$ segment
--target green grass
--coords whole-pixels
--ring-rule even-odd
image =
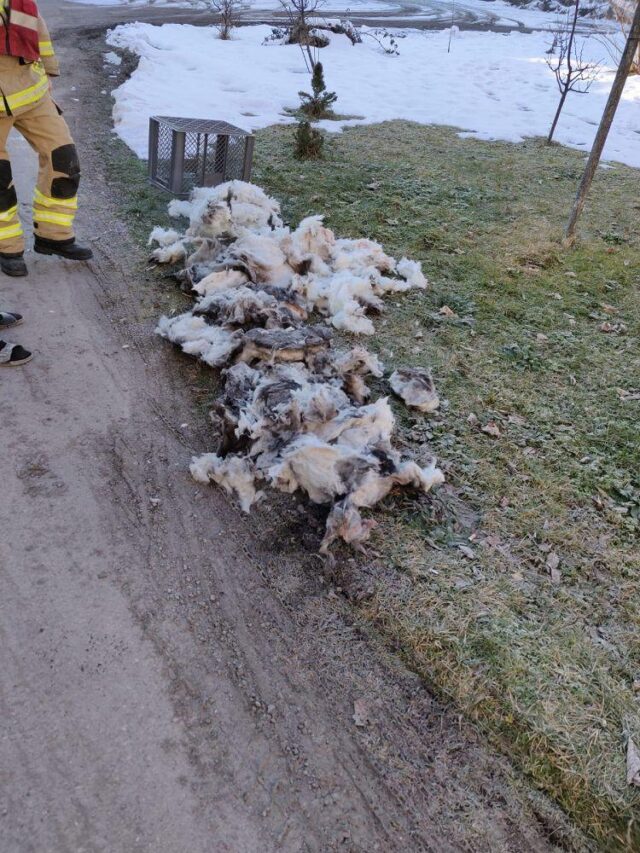
[[[382,355],[388,368],[410,363],[432,368],[446,405],[436,418],[416,417],[397,406],[401,437],[418,457],[434,451],[445,469],[448,484],[431,498],[392,497],[374,514],[380,525],[372,548],[379,554],[376,595],[364,605],[366,615],[399,645],[410,664],[482,727],[527,772],[537,786],[554,796],[573,818],[607,849],[640,849],[639,792],[625,784],[625,733],[632,732],[640,743],[639,662],[640,401],[624,400],[624,391],[640,391],[640,265],[638,171],[620,166],[598,172],[576,247],[565,252],[559,242],[583,166],[583,154],[537,141],[514,145],[460,139],[450,130],[398,122],[349,130],[327,141],[324,161],[301,163],[292,158],[291,128],[273,128],[259,133],[254,180],[280,199],[290,222],[320,211],[339,236],[372,236],[391,253],[420,259],[433,284],[430,290],[393,299],[370,346]],[[626,324],[624,335],[600,331],[604,322]],[[502,436],[493,439],[480,428],[495,421]],[[446,305],[459,315],[449,320],[438,313]],[[460,552],[460,544],[473,549],[471,559]]]
[[[432,368],[444,405],[434,418],[416,417],[396,404],[401,440],[416,458],[437,454],[448,483],[431,497],[393,496],[374,512],[379,525],[370,553],[377,590],[360,609],[440,694],[452,700],[604,849],[640,849],[639,792],[625,781],[625,734],[631,732],[640,744],[639,662],[640,401],[624,400],[625,393],[640,390],[640,260],[638,171],[620,166],[598,173],[575,248],[566,252],[559,241],[583,167],[582,153],[533,141],[518,145],[461,140],[451,130],[397,122],[352,130],[327,138],[324,161],[302,162],[293,159],[293,129],[279,126],[258,133],[254,181],[281,200],[285,216],[294,224],[307,214],[322,212],[338,235],[377,238],[390,253],[420,259],[432,283],[430,290],[392,298],[369,346],[381,354],[388,368],[408,363]],[[166,195],[147,186],[144,168],[118,143],[110,147],[110,175],[127,189],[121,208],[141,242],[154,224],[166,224]],[[165,302],[182,304],[182,297],[162,282]],[[625,323],[625,334],[603,333],[602,323]],[[499,439],[481,431],[489,421],[499,425]],[[456,312],[452,319],[439,313],[443,305]]]
[[[172,196],[149,183],[147,163],[134,156],[129,148],[120,140],[111,136],[104,143],[104,153],[109,177],[113,184],[124,188],[125,192],[119,195],[119,214],[127,221],[132,236],[136,242],[145,245],[150,232],[155,225],[162,223],[169,225],[171,221],[168,217],[167,206]]]

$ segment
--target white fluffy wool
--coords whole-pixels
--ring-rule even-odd
[[[382,476],[373,471],[368,471],[362,483],[350,495],[350,500],[356,507],[372,507],[386,496],[395,485],[412,486],[426,493],[433,487],[445,481],[442,473],[435,465],[434,459],[429,466],[422,468],[413,461],[407,461],[401,464],[393,474]]]
[[[309,271],[322,274],[328,271],[327,262],[331,262],[332,252],[335,242],[335,237],[332,231],[324,227],[322,215],[306,217],[295,231],[282,237],[280,245],[293,269],[297,270],[306,262],[309,266]]]
[[[223,459],[215,454],[210,453],[193,458],[190,468],[190,472],[195,480],[202,483],[206,483],[212,481],[223,487],[228,493],[237,495],[243,511],[248,513],[252,505],[265,494],[255,489],[255,477],[250,461],[235,455]]]
[[[151,231],[147,244],[149,246],[155,243],[162,247],[166,247],[179,241],[181,235],[174,229],[169,229],[158,226]]]
[[[431,374],[426,370],[419,368],[401,368],[393,372],[389,380],[390,385],[394,392],[404,401],[406,405],[425,413],[433,412],[438,408],[440,403]]]
[[[214,188],[195,189],[189,202],[171,202],[170,213],[189,214],[190,224],[186,237],[194,241],[214,241],[206,245],[211,254],[206,262],[213,270],[215,287],[223,287],[225,280],[218,270],[222,264],[242,270],[250,281],[290,288],[303,297],[306,307],[330,316],[334,327],[355,334],[374,334],[374,325],[367,312],[382,310],[381,295],[427,286],[419,263],[403,258],[398,264],[377,242],[363,238],[354,240],[339,239],[324,225],[322,216],[309,216],[292,233],[283,227],[278,203],[267,196],[261,188],[241,181],[232,181]],[[184,258],[184,247],[179,242],[155,250],[154,257],[159,262],[170,262]],[[189,258],[189,263],[203,263],[202,247]],[[204,285],[197,281],[194,286],[199,295],[208,291],[208,275]],[[232,243],[226,249],[215,243],[219,236]]]
[[[331,266],[336,271],[344,270],[359,271],[374,268],[384,272],[391,272],[395,270],[396,262],[394,258],[386,254],[381,246],[374,241],[362,238],[354,240],[340,239],[336,241],[333,248]]]
[[[168,205],[168,212],[170,217],[175,218],[185,217],[186,218],[190,218],[193,207],[193,202],[190,200],[172,199]]]
[[[158,333],[211,366],[223,369],[223,391],[211,414],[221,433],[220,451],[192,459],[191,472],[196,481],[216,483],[237,496],[245,512],[262,496],[255,483],[263,481],[284,492],[303,491],[313,502],[333,504],[321,549],[324,553],[337,537],[357,547],[368,538],[376,522],[361,517],[359,507],[372,507],[396,486],[407,486],[426,491],[443,480],[434,462],[425,468],[402,458],[392,444],[395,421],[386,397],[364,405],[371,393],[363,377],[383,375],[380,359],[360,345],[334,354],[326,325],[303,325],[309,310],[323,314],[334,327],[355,334],[374,334],[371,312],[382,311],[384,294],[427,286],[419,263],[404,258],[398,263],[371,239],[337,240],[320,215],[305,218],[293,232],[282,226],[279,205],[259,188],[236,180],[218,187],[195,190],[189,202],[171,202],[171,215],[188,215],[190,223],[184,241],[197,248],[188,259],[183,281],[190,283],[198,299],[192,312],[159,320]],[[168,258],[187,251],[177,232],[154,228],[152,239],[160,244],[154,254]],[[420,384],[413,374],[407,381]]]
[[[370,352],[363,347],[358,345],[345,352],[338,355],[333,359],[333,364],[335,369],[338,374],[354,373],[358,375],[372,375],[379,378],[383,376],[384,372],[384,367],[378,356]]]
[[[183,240],[179,239],[170,244],[158,246],[151,254],[151,259],[155,261],[159,264],[175,264],[185,259],[187,252]]]
[[[337,469],[337,464],[350,455],[348,450],[336,445],[331,445],[319,439],[314,435],[305,435],[292,442],[282,455],[280,463],[272,467],[268,472],[272,485],[282,491],[292,493],[299,489],[307,493],[310,499],[316,503],[328,503],[345,492],[345,485]]]
[[[271,312],[275,313],[278,303],[276,299],[263,291],[256,291],[244,286],[240,286],[231,290],[222,290],[218,292],[211,292],[199,299],[194,310],[196,313],[215,317],[217,323],[223,325],[230,324],[234,326],[256,325],[256,319],[267,315]]]
[[[243,231],[229,251],[229,258],[246,272],[251,281],[259,283],[267,283],[277,286],[289,286],[293,275],[293,269],[287,264],[285,256],[277,241],[267,235],[256,234],[249,231]]]
[[[393,414],[386,398],[381,398],[366,406],[352,406],[342,409],[335,418],[318,429],[317,434],[322,439],[355,449],[363,449],[373,447],[389,448],[391,436],[395,426],[395,420]]]
[[[245,285],[249,279],[245,273],[231,269],[211,273],[193,286],[193,290],[201,297],[205,297],[222,293]]]
[[[414,288],[425,289],[428,284],[427,280],[422,271],[421,265],[417,262],[403,257],[398,263],[396,267],[397,273],[406,281],[408,288]]]
[[[193,236],[214,237],[222,235],[239,236],[244,228],[258,231],[266,229],[270,230],[282,226],[279,203],[267,196],[261,188],[236,179],[213,188],[199,188],[193,191],[188,214],[190,221],[189,234]],[[182,212],[185,208],[178,208]]]
[[[207,324],[204,318],[187,313],[171,318],[164,316],[160,318],[156,331],[161,336],[174,343],[179,345],[184,353],[196,356],[211,367],[221,367],[227,364],[233,354],[241,346],[242,333]]]
[[[375,328],[371,319],[365,315],[368,308],[381,310],[383,306],[382,300],[374,294],[370,278],[362,275],[355,275],[351,270],[343,270],[334,275],[327,289],[327,308],[333,327],[357,334],[373,335]]]
[[[306,381],[301,387],[292,393],[292,400],[298,410],[301,420],[301,429],[308,433],[317,433],[321,426],[335,418],[341,410],[349,406],[350,402],[346,394],[339,388],[324,382]]]

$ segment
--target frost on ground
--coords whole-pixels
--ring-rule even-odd
[[[548,133],[559,98],[555,77],[546,63],[557,16],[531,11],[545,30],[528,33],[456,32],[449,51],[449,31],[402,30],[399,56],[385,55],[371,38],[353,46],[345,36],[331,35],[330,45],[321,52],[327,88],[338,93],[338,112],[355,118],[319,123],[326,130],[338,131],[345,126],[399,119],[458,127],[467,135],[486,140],[498,139],[516,142]],[[157,25],[134,23],[117,27],[107,38],[112,47],[129,49],[141,57],[139,66],[129,79],[115,91],[114,119],[116,131],[139,156],[147,157],[148,117],[154,114],[174,115],[177,103],[183,116],[224,120],[250,130],[292,120],[285,111],[299,106],[298,92],[308,85],[308,74],[298,45],[262,44],[271,31],[264,25],[238,28],[232,40],[220,41],[215,28],[173,24]],[[584,44],[584,60],[604,62],[589,93],[569,96],[556,133],[556,141],[587,152],[591,146],[615,73],[606,47],[592,34]],[[629,78],[604,153],[605,158],[640,167],[640,78]]]
[[[383,364],[362,345],[342,350],[332,347],[333,327],[356,334],[373,334],[372,314],[382,311],[385,294],[428,286],[419,264],[404,258],[397,262],[374,241],[337,239],[319,215],[306,218],[293,231],[283,225],[279,205],[257,186],[236,181],[211,189],[196,189],[189,202],[172,201],[168,207],[173,216],[188,215],[190,224],[184,234],[156,227],[149,240],[158,244],[151,257],[158,263],[183,262],[178,278],[195,296],[194,308],[180,315],[160,318],[157,333],[205,363],[222,371],[223,389],[210,414],[220,436],[217,451],[192,459],[191,474],[200,482],[213,481],[237,496],[245,512],[264,495],[263,485],[291,493],[301,490],[315,503],[331,505],[321,549],[324,553],[337,538],[358,546],[368,538],[375,522],[361,517],[360,509],[374,506],[396,486],[409,486],[424,492],[444,479],[431,456],[424,467],[402,456],[393,445],[394,417],[386,397],[372,401],[366,377],[383,377]],[[430,412],[439,404],[430,375],[408,369],[394,373],[392,387],[408,404]]]

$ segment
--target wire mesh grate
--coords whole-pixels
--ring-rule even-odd
[[[213,186],[232,179],[250,180],[254,139],[248,132],[222,121],[189,119],[156,116],[150,119],[149,132],[149,175],[151,183],[180,196],[187,196],[195,186]]]

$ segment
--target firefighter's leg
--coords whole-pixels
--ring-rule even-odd
[[[11,165],[6,147],[6,142],[13,123],[12,117],[2,116],[0,120],[0,255],[20,255],[24,249],[23,231],[19,218],[17,197],[12,175]]]
[[[14,119],[15,126],[39,155],[39,169],[33,204],[34,235],[48,241],[73,243],[74,239],[73,223],[77,209],[77,194],[80,177],[79,163],[74,143],[67,125],[50,96],[46,95],[33,108]]]

